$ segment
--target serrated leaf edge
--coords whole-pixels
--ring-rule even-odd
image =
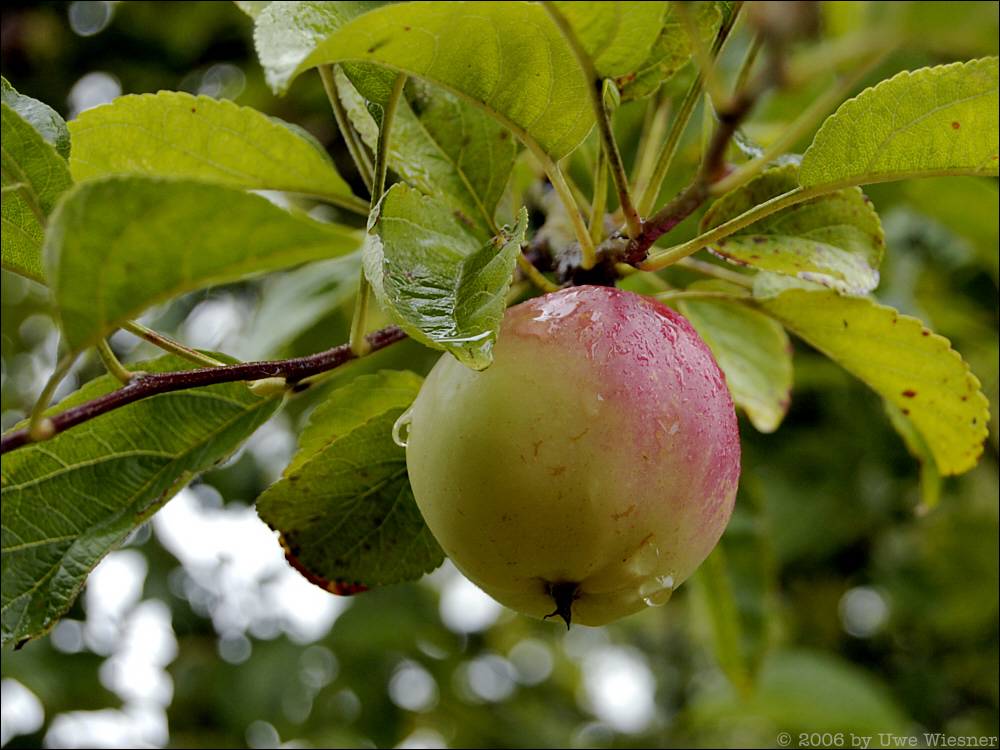
[[[926,66],[913,70],[904,70],[865,89],[844,102],[825,120],[802,156],[802,167],[807,166],[810,152],[819,144],[830,138],[830,131],[835,127],[838,116],[846,116],[857,104],[860,99],[898,80],[929,74],[940,75],[953,69],[974,67],[1000,61],[996,55],[966,61],[934,66]],[[952,170],[905,172],[874,176],[870,179],[850,179],[829,184],[832,187],[836,185],[842,186],[857,185],[919,177],[948,176],[960,174],[969,174],[977,176],[998,176],[998,155],[994,155],[992,172],[987,165],[983,171]],[[804,185],[800,182],[803,187],[813,187],[828,184],[820,182]]]
[[[948,338],[927,328],[920,319],[900,312],[894,308],[880,303],[870,298],[854,298],[866,300],[881,312],[890,314],[893,320],[914,331],[918,337],[928,339],[939,351],[960,363],[961,369],[964,373],[965,382],[983,418],[979,419],[974,434],[976,445],[964,463],[959,463],[954,467],[941,467],[936,454],[934,458],[940,472],[944,476],[962,474],[974,468],[985,449],[985,441],[988,436],[988,424],[990,416],[990,404],[981,387],[981,382],[958,351],[953,348]],[[837,364],[838,360],[822,348],[802,336],[793,328],[778,320],[794,334],[805,341]],[[781,293],[836,294],[836,292],[810,292],[792,289]],[[882,395],[863,377],[851,373],[878,394]],[[761,302],[751,303],[766,314],[772,315]]]

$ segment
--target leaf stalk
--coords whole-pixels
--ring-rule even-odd
[[[601,139],[603,151],[617,191],[620,205],[626,224],[628,234],[630,238],[638,235],[641,230],[642,222],[632,200],[624,167],[618,146],[613,133],[609,112],[605,104],[603,94],[603,79],[599,77],[592,61],[565,17],[552,2],[541,2],[544,8],[557,26],[573,52],[581,68],[588,83],[588,91]]]

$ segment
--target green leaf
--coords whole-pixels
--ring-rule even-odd
[[[384,109],[392,95],[397,75],[393,70],[366,63],[346,63],[335,68],[335,81],[338,86],[346,89],[339,92],[343,105],[348,109],[356,128],[364,128],[362,134],[366,142],[376,138],[381,124]],[[366,119],[357,115],[356,108],[360,105],[370,116]],[[403,98],[398,104],[405,104],[405,86]],[[412,88],[414,79],[410,78],[407,82]]]
[[[383,5],[383,2],[365,2],[361,0],[349,0],[334,2],[323,0],[291,0],[278,3],[270,2],[255,14],[254,44],[268,83],[274,89],[278,89],[278,79],[282,82],[280,92],[284,92],[295,76],[292,72],[299,63],[309,57],[325,39],[354,18]]]
[[[53,146],[61,157],[68,160],[70,153],[70,134],[65,121],[56,111],[43,102],[17,92],[5,78],[0,77],[0,99],[9,106],[37,130],[47,142]]]
[[[768,316],[739,303],[716,300],[678,300],[678,306],[708,345],[725,376],[734,401],[742,409],[757,430],[766,433],[775,431],[788,411],[792,382],[791,347],[783,327]],[[689,289],[718,288],[702,283],[690,285]]]
[[[901,732],[910,724],[889,690],[878,679],[846,660],[825,653],[800,650],[785,650],[774,654],[764,663],[753,703],[764,708],[761,712],[788,727],[815,732],[838,732],[848,728],[873,732]]]
[[[996,209],[1000,202],[1000,194],[996,180],[987,178],[965,177],[948,177],[908,182],[904,187],[907,200],[922,213],[936,220],[956,234],[969,240],[983,263],[993,276],[995,282],[998,278],[1000,255],[996,250],[1000,244],[1000,213]]]
[[[234,4],[243,12],[248,16],[254,19],[268,6],[271,4],[272,0],[234,0]]]
[[[461,362],[476,369],[484,369],[492,360],[492,351],[505,308],[505,297],[527,225],[527,212],[522,208],[516,227],[507,238],[497,238],[484,244],[446,206],[401,184],[396,184],[386,193],[374,214],[364,252],[365,271],[380,302],[406,332],[426,345],[451,352]]]
[[[2,188],[2,266],[6,269],[44,283],[41,254],[47,218],[60,195],[70,187],[72,182],[66,162],[35,128],[4,101],[0,105],[2,112],[2,158],[0,162],[0,184]]]
[[[869,26],[880,23],[890,27],[907,49],[931,52],[939,59],[963,59],[996,54],[998,47],[998,15],[996,5],[973,1],[950,0],[949,2],[914,2],[882,4],[866,4],[869,17],[863,20]]]
[[[560,1],[553,3],[572,28],[579,42],[592,61],[599,76],[603,78],[623,76],[636,70],[646,59],[660,35],[668,2],[570,2]]]
[[[358,249],[359,232],[289,213],[261,197],[225,187],[184,180],[166,180],[135,176],[106,178],[78,185],[62,202],[53,216],[45,247],[47,275],[58,309],[66,342],[72,351],[82,350],[150,306],[186,292],[308,262],[342,255]]]
[[[920,463],[920,479],[922,498],[920,509],[924,512],[938,506],[942,487],[942,480],[935,461],[926,443],[909,418],[903,414],[901,409],[889,402],[884,402],[886,411],[893,426],[902,439],[909,453]]]
[[[775,613],[780,610],[777,594],[777,570],[771,545],[772,534],[762,510],[761,491],[755,478],[746,473],[732,517],[720,542],[690,580],[692,584],[692,634],[704,641],[733,686],[744,696],[750,694],[762,663],[772,647],[781,637],[782,623]]]
[[[623,101],[635,100],[649,96],[687,64],[692,53],[690,36],[673,7],[675,3],[670,2],[659,34],[646,58],[631,71],[617,76],[615,80]],[[704,45],[710,45],[722,19],[720,4],[713,2],[700,2],[693,5],[694,19]]]
[[[197,474],[229,455],[276,411],[281,399],[257,397],[241,382],[162,394],[111,411],[42,443],[30,444],[4,456],[2,464],[2,638],[4,644],[42,635],[68,610],[93,567]],[[90,382],[49,412],[56,413],[117,389],[120,383],[108,375]],[[136,369],[152,372],[190,369],[193,365],[171,355],[135,365]]]
[[[238,355],[245,358],[268,358],[280,356],[296,356],[289,353],[287,347],[294,344],[299,336],[328,317],[334,310],[344,309],[349,322],[353,309],[361,263],[361,252],[340,258],[317,262],[282,274],[276,274],[265,281],[260,291],[260,302],[250,324],[246,329]],[[326,330],[327,341],[333,340],[335,332]],[[344,341],[349,332],[344,331]]]
[[[753,694],[740,696],[733,691],[713,691],[707,689],[693,701],[690,716],[697,730],[722,726],[735,730],[744,725],[756,733],[766,731],[769,726],[775,731],[830,734],[856,732],[870,737],[882,732],[899,735],[911,724],[885,685],[872,675],[844,659],[824,653],[801,650],[782,650],[769,655],[762,667]]]
[[[276,3],[266,8],[257,19],[254,42],[270,86],[282,93],[299,73],[321,64],[345,62],[373,62],[441,86],[483,108],[525,141],[557,161],[581,143],[595,122],[586,93],[587,81],[559,30],[540,6],[530,3],[482,2],[410,2],[383,6],[357,16],[363,3],[337,3],[323,12],[312,3]]]
[[[405,451],[392,440],[393,425],[418,394],[422,378],[410,372],[386,371],[358,378],[333,393],[315,409],[300,437],[300,448],[279,480],[257,499],[257,512],[264,521],[280,533],[288,561],[314,583],[334,593],[352,593],[372,587],[413,580],[441,565],[444,556],[420,515],[407,477]]]
[[[742,625],[733,587],[729,574],[724,547],[718,545],[695,573],[691,581],[695,604],[706,623],[710,635],[708,639],[719,666],[732,684],[742,691],[750,687],[749,665],[744,654]]]
[[[232,102],[178,92],[123,96],[109,104],[85,111],[70,124],[74,144],[69,168],[77,181],[114,174],[162,175],[198,179],[239,188],[280,190],[318,196],[343,205],[354,206],[359,203],[320,144],[307,134],[251,108],[238,106]]]
[[[762,490],[755,478],[746,476],[734,513],[717,549],[724,550],[724,569],[732,595],[736,615],[738,619],[740,652],[752,683],[769,651],[782,637],[783,622],[775,614],[780,608],[778,592],[778,571],[772,547],[773,533],[764,511],[765,503],[761,496]]]
[[[998,58],[993,57],[902,72],[849,100],[826,120],[803,157],[799,179],[803,186],[862,184],[908,178],[958,174],[997,175],[1000,128],[998,112]]]
[[[987,430],[989,404],[980,389],[979,381],[945,338],[932,333],[917,320],[866,298],[841,297],[834,293],[792,289],[758,302],[762,308],[798,336],[863,381],[908,417],[925,442],[942,475],[961,474],[974,466],[982,452]]]
[[[867,293],[877,287],[885,240],[879,217],[859,188],[850,187],[797,204],[769,216],[711,245],[710,250],[726,260],[820,284],[844,293],[858,295]],[[702,218],[701,229],[705,231],[719,225],[760,204],[797,186],[797,165],[787,164],[769,170],[719,199]]]
[[[464,223],[474,226],[483,238],[493,235],[494,213],[513,167],[517,146],[509,131],[476,107],[446,92],[419,86],[412,106],[405,98],[398,103],[389,143],[388,166],[408,183],[424,194],[435,196],[450,204]],[[352,81],[357,81],[356,69],[363,66],[353,66],[350,76],[337,72],[338,92],[355,127],[372,150],[376,149],[379,127]],[[373,95],[366,89],[363,95],[371,101]]]

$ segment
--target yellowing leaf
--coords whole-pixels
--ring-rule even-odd
[[[864,294],[876,288],[885,241],[879,217],[859,188],[850,187],[797,204],[769,216],[711,245],[710,250],[721,257],[736,263],[820,284],[848,294]],[[719,199],[704,215],[701,225],[703,231],[719,225],[764,202],[797,186],[797,168],[793,163],[770,169]]]
[[[904,415],[898,407],[889,402],[884,402],[886,411],[893,426],[902,439],[909,453],[920,463],[920,479],[922,499],[920,509],[926,511],[936,506],[940,499],[942,481],[936,463],[920,433],[916,430],[908,417]]]
[[[959,354],[952,349],[947,339],[932,333],[917,320],[865,298],[843,297],[831,292],[818,292],[792,289],[759,301],[760,306],[792,332],[866,383],[909,418],[933,455],[941,475],[959,474],[973,468],[982,452],[989,416],[989,406],[978,381]]]
[[[783,327],[768,316],[734,301],[692,300],[678,300],[678,306],[708,345],[725,376],[734,401],[743,410],[756,429],[766,434],[776,430],[788,410],[792,383],[791,347]],[[707,288],[696,284],[688,289]]]

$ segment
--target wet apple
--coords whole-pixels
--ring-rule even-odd
[[[408,415],[407,464],[415,497],[427,524],[446,553],[467,577],[504,605],[536,618],[559,614],[566,621],[598,626],[665,601],[715,547],[731,515],[740,472],[740,449],[734,408],[723,376],[705,343],[682,316],[652,299],[612,288],[583,286],[533,299],[507,310],[490,368],[477,373],[445,354],[431,371]]]

